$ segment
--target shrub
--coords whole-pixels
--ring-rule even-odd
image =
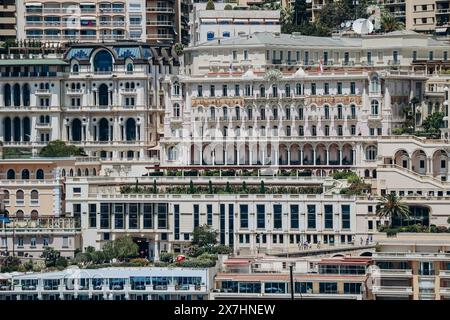
[[[147,259],[143,258],[132,258],[134,259],[130,259],[129,263],[136,266],[147,266],[149,265],[149,261]]]
[[[65,257],[61,257],[60,255],[56,261],[55,266],[58,270],[62,270],[66,268],[67,268],[68,264],[68,261]]]
[[[392,134],[395,135],[401,135],[403,134],[405,130],[402,128],[395,128],[392,130]]]
[[[232,249],[230,247],[223,245],[217,245],[211,248],[211,253],[218,254],[230,254],[232,253]]]
[[[175,255],[173,253],[163,252],[160,255],[160,261],[164,262],[171,263],[174,261],[174,257]]]
[[[225,4],[224,10],[232,10],[233,8],[231,4],[227,4],[226,6]]]

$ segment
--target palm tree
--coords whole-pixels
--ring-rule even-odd
[[[404,23],[401,22],[396,20],[395,16],[388,12],[384,12],[382,15],[381,20],[381,27],[384,32],[390,32],[398,30],[403,30],[405,27]]]
[[[390,223],[392,226],[392,219],[395,217],[405,217],[405,218],[409,217],[410,213],[409,207],[402,201],[402,199],[395,194],[387,194],[380,199],[378,203],[376,213],[380,218],[389,217]]]

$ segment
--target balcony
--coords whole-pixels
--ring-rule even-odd
[[[412,270],[410,269],[380,269],[380,276],[383,277],[411,277],[412,275]]]
[[[372,291],[374,294],[379,295],[404,295],[408,296],[413,294],[413,291],[411,286],[373,286]]]

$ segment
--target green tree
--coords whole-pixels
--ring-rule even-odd
[[[190,180],[189,189],[189,193],[191,194],[195,193],[195,189],[194,184],[192,180]]]
[[[427,133],[434,134],[439,134],[444,122],[443,121],[444,116],[445,114],[441,112],[436,112],[426,117],[427,118],[422,122],[422,126]]]
[[[59,251],[56,250],[51,247],[46,247],[43,252],[41,256],[41,258],[44,258],[45,265],[48,267],[55,267],[57,262],[60,257],[61,256]]]
[[[217,231],[213,230],[211,226],[204,224],[206,225],[199,226],[194,228],[193,233],[192,245],[196,245],[200,247],[209,247],[216,244],[217,242]]]
[[[214,193],[212,182],[213,181],[209,180],[208,185],[208,192],[209,194],[213,194]]]
[[[226,6],[225,4],[224,10],[232,10],[233,8],[231,4],[227,4]]]
[[[395,16],[388,11],[383,11],[381,15],[381,28],[383,32],[392,32],[398,30],[403,30],[405,27],[404,23],[400,22],[401,21],[396,20]]]
[[[292,25],[294,16],[294,10],[292,6],[285,6],[287,7],[283,7],[280,12],[280,20],[282,25]]]
[[[63,141],[59,140],[55,140],[50,142],[43,148],[42,148],[39,155],[42,157],[60,157],[81,156],[86,156],[86,155],[83,149],[72,145],[68,145]]]
[[[396,194],[387,194],[380,199],[377,206],[376,214],[381,218],[388,217],[392,226],[392,219],[395,217],[409,217],[410,211],[408,206],[404,203],[402,201]]]
[[[208,2],[206,6],[206,10],[215,10],[215,5],[213,1],[214,0],[208,0]]]
[[[302,25],[306,23],[309,23],[308,11],[307,10],[307,4],[306,0],[296,0],[293,8],[294,12],[293,23],[298,26]]]
[[[247,193],[248,191],[247,185],[245,180],[244,182],[243,180],[242,187],[243,192]]]
[[[138,249],[139,251],[138,245],[134,242],[130,236],[126,236],[115,239],[114,241],[109,241],[104,244],[103,249],[104,260],[109,260],[116,259],[120,261],[124,261],[138,256]]]
[[[232,192],[231,186],[229,181],[227,181],[226,185],[225,192],[230,193]]]
[[[177,43],[176,45],[175,43],[174,49],[175,53],[179,56],[182,56],[184,52],[184,45],[181,43]]]
[[[264,181],[262,179],[260,185],[259,193],[264,194],[265,194],[266,190],[265,189]]]

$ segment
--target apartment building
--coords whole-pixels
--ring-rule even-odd
[[[214,269],[166,268],[147,267],[137,268],[113,268],[91,269],[81,269],[71,267],[63,271],[57,272],[35,273],[22,274],[10,276],[0,290],[0,300],[207,300],[214,275]]]
[[[95,0],[84,2],[44,1],[25,0],[17,2],[17,38],[23,40],[39,40],[45,42],[65,44],[76,42],[108,42],[120,40],[127,40],[146,41],[145,18],[144,14],[145,6],[144,0],[117,1],[103,1]]]
[[[188,44],[190,40],[189,14],[192,8],[191,2],[188,0],[167,0],[163,1],[159,0],[146,0],[146,42],[155,45],[173,45],[177,43]]]
[[[449,35],[450,7],[450,1],[446,0],[413,0],[409,1],[403,0],[381,0],[380,3],[383,7],[394,15],[401,22],[405,23],[406,29],[427,33],[435,33],[439,35]]]
[[[223,10],[226,4],[222,3],[217,3],[214,10],[206,10],[206,4],[202,3],[200,4],[195,4],[191,19],[192,23],[192,32],[191,44],[196,45],[218,38],[224,38],[224,39],[241,35],[248,35],[254,32],[281,32],[280,17],[280,10]]]
[[[71,176],[79,174],[85,176],[96,175],[100,170],[100,166],[97,160],[86,158],[79,159],[73,158],[35,158],[33,159],[10,159],[0,160],[0,199],[4,213],[9,219],[9,223],[1,222],[0,227],[0,251],[4,254],[10,254],[22,257],[38,258],[46,247],[52,247],[60,251],[63,256],[73,256],[75,251],[81,244],[80,221],[71,217],[66,218],[64,212],[65,200],[64,180],[66,175]]]
[[[16,18],[15,14],[16,10],[16,5],[14,0],[2,0],[0,3],[0,43],[7,41],[16,40],[16,27],[15,29],[16,22]]]
[[[211,294],[211,298],[216,300],[227,299],[249,300],[254,299],[291,299],[291,284],[294,289],[294,299],[337,299],[341,300],[352,299],[357,300],[370,299],[371,295],[367,287],[368,277],[368,269],[371,263],[371,257],[353,257],[347,256],[343,257],[315,259],[283,261],[280,259],[276,261],[268,261],[264,258],[248,259],[231,258],[223,262],[227,268],[222,272],[218,272],[215,278],[215,286]],[[292,284],[289,272],[289,266],[293,267]]]
[[[375,267],[371,275],[372,280],[371,289],[375,299],[380,300],[394,299],[397,300],[404,299],[413,300],[446,300],[450,297],[449,282],[449,242],[449,235],[445,234],[399,234],[394,238],[387,238],[381,235],[375,236],[375,240],[378,244],[378,250],[372,256]]]

